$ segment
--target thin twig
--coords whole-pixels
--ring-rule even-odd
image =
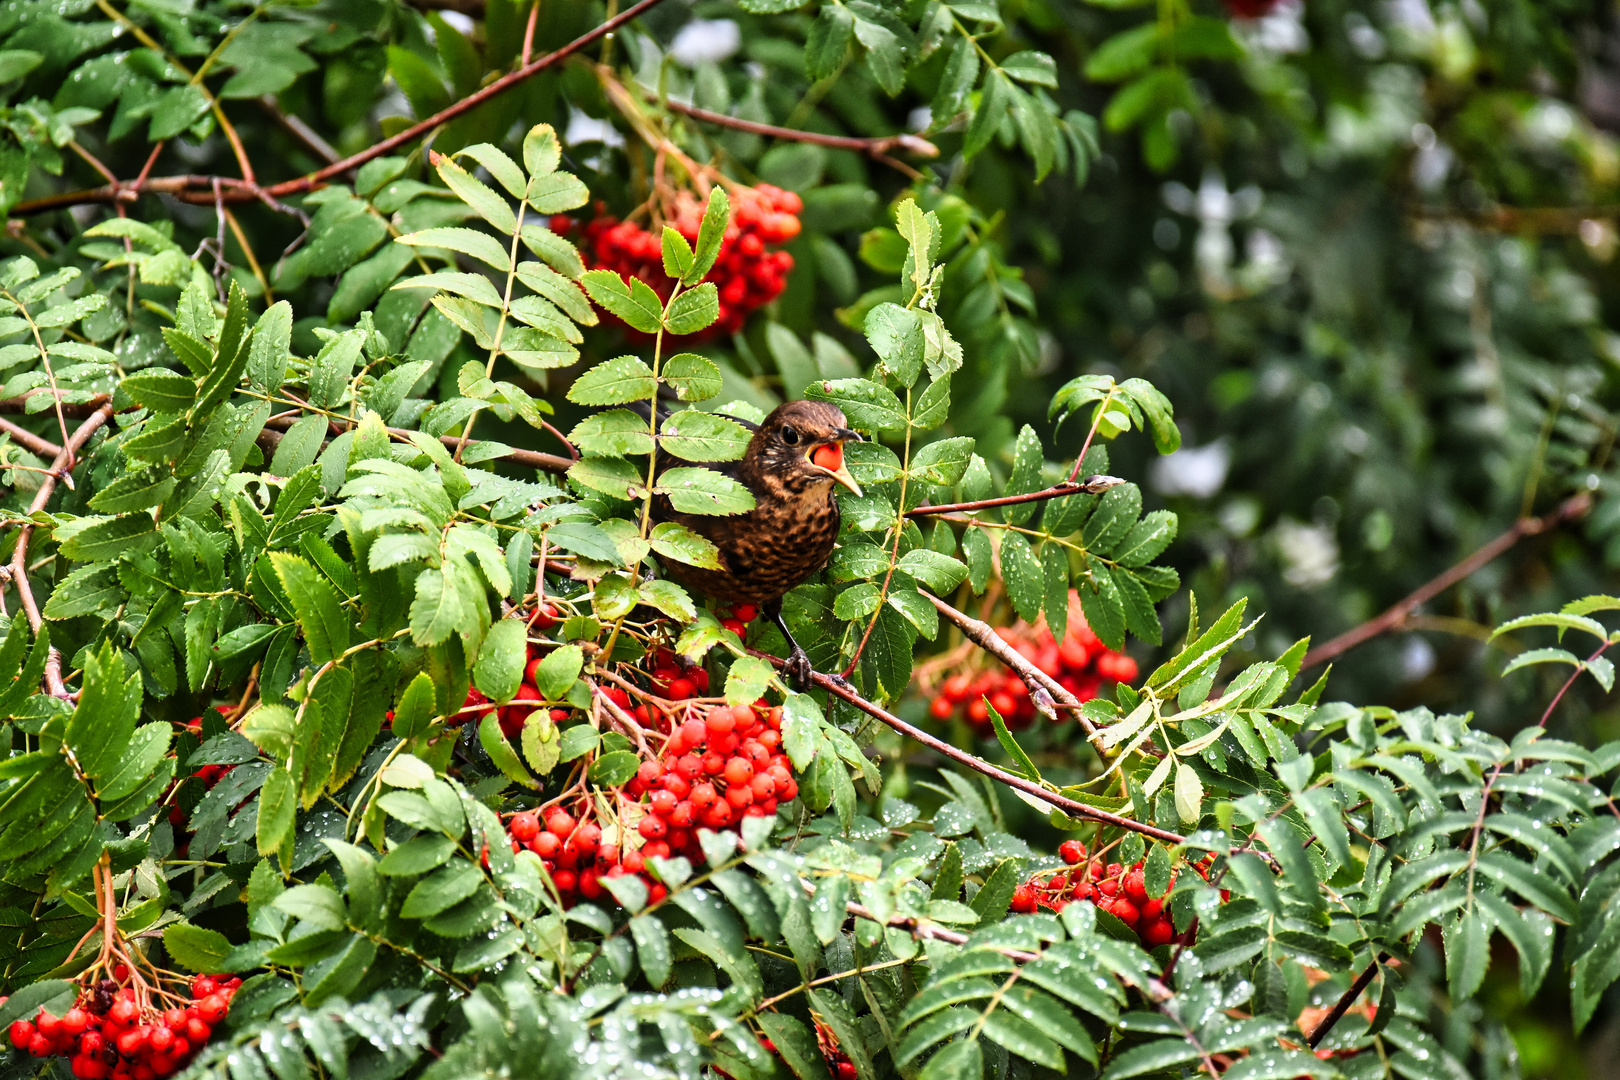
[[[1069,480],[1038,491],[959,503],[920,506],[907,511],[907,516],[921,516],[974,511],[996,507],[1048,500],[1065,496],[1084,494],[1099,494],[1126,482],[1120,478],[1104,475],[1095,475],[1082,482]]]
[[[27,511],[29,518],[43,510],[54,493],[57,482],[77,458],[77,452],[113,415],[113,404],[109,401],[99,408],[74,431],[54,460],[50,472],[43,481]],[[43,622],[28,579],[27,552],[34,526],[32,521],[21,528],[12,560],[11,577],[16,587],[32,633],[37,637]],[[48,692],[59,699],[72,700],[74,696],[67,688],[61,676],[61,654],[52,646],[47,656],[45,679]]]
[[[1060,704],[1074,713],[1077,722],[1090,738],[1098,735],[1098,729],[1082,712],[1083,705],[1078,698],[1053,677],[1042,671],[1001,637],[986,623],[963,613],[939,598],[924,591],[924,596],[932,602],[942,616],[959,628],[966,637],[1018,673],[1034,695],[1041,688]]]
[[[874,137],[856,137],[825,134],[752,121],[705,109],[648,93],[647,97],[668,110],[699,121],[770,138],[811,144],[837,149],[845,149],[885,158],[890,152],[898,149],[925,158],[938,158],[940,151],[935,144],[919,136],[908,134]]]
[[[145,190],[168,193],[180,201],[213,204],[211,190],[216,178],[222,181],[224,201],[230,203],[259,200],[278,206],[275,200],[288,196],[307,193],[325,186],[326,182],[417,139],[569,57],[647,11],[664,0],[641,0],[560,48],[525,65],[392,136],[379,140],[363,151],[333,162],[304,176],[264,187],[249,181],[201,176],[159,178],[145,182]],[[132,189],[110,183],[100,188],[58,194],[18,203],[10,213],[18,217],[89,203],[121,201],[130,197]]]
[[[812,682],[832,695],[854,706],[897,732],[926,746],[950,760],[1034,797],[1072,816],[1084,818],[1131,831],[1174,845],[1185,843],[1185,836],[1103,810],[1056,793],[1035,782],[1005,771],[895,716],[858,694],[842,680],[814,671],[810,674]],[[750,650],[754,654],[780,668],[786,664],[781,658]]]
[[[1522,518],[1506,531],[1419,588],[1379,615],[1309,651],[1302,662],[1302,670],[1324,663],[1381,634],[1401,627],[1418,607],[1465,579],[1515,546],[1521,541],[1585,516],[1593,505],[1591,493],[1583,491],[1567,499],[1554,510],[1539,518]]]
[[[1338,999],[1333,1008],[1314,1029],[1308,1040],[1309,1047],[1314,1051],[1332,1029],[1346,1014],[1355,1001],[1369,986],[1381,966],[1391,958],[1387,952],[1380,952],[1375,961],[1362,972],[1348,990]]]

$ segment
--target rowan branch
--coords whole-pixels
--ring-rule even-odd
[[[481,105],[514,86],[559,63],[663,1],[641,0],[551,53],[522,66],[421,121],[346,158],[340,159],[304,176],[265,186],[247,180],[207,176],[188,176],[147,179],[142,190],[169,194],[183,202],[214,204],[213,190],[216,183],[221,187],[220,201],[230,203],[281,198],[314,191],[330,180],[417,139]],[[133,185],[110,184],[97,188],[57,194],[19,203],[10,212],[19,217],[83,204],[131,201],[137,196]]]
[[[881,158],[897,149],[924,158],[938,158],[940,151],[935,144],[919,136],[908,134],[873,137],[855,137],[819,133],[753,121],[705,109],[651,93],[644,95],[668,110],[701,122],[771,138],[817,145],[834,149],[845,149]]]
[[[1524,540],[1585,516],[1593,505],[1591,493],[1583,491],[1567,499],[1554,510],[1539,518],[1521,518],[1510,528],[1462,560],[1420,587],[1379,615],[1341,634],[1306,654],[1301,670],[1329,661],[1379,635],[1402,627],[1417,608],[1471,575]]]
[[[506,460],[550,473],[565,474],[573,463],[573,459],[536,451],[510,448],[499,456],[498,460]],[[279,441],[281,432],[290,428],[300,418],[272,416],[265,423],[265,431],[260,433],[272,452]],[[338,436],[356,425],[345,417],[329,417],[330,426]],[[414,432],[388,427],[387,431],[390,435],[403,441],[409,441]],[[457,446],[458,436],[439,436],[439,441],[447,447],[453,449]]]
[[[43,510],[54,493],[58,481],[77,459],[77,453],[97,430],[113,416],[112,402],[108,401],[99,408],[73,432],[57,455],[27,511],[27,516],[31,517]],[[12,560],[10,575],[15,585],[32,633],[37,637],[43,621],[28,579],[27,550],[35,524],[31,521],[22,526]],[[48,692],[53,696],[71,701],[74,696],[66,687],[61,674],[61,654],[52,646],[47,655],[45,680]]]
[[[945,618],[962,630],[966,637],[1018,673],[1029,688],[1033,697],[1043,693],[1065,708],[1073,711],[1077,722],[1090,738],[1098,735],[1098,728],[1082,713],[1083,703],[1057,680],[1041,670],[1000,636],[989,624],[965,614],[939,598],[923,592]]]
[[[0,418],[0,432],[10,436],[14,442],[40,457],[57,457],[61,452],[61,447],[45,438],[10,421]]]
[[[1038,491],[959,503],[920,506],[907,511],[907,516],[922,516],[975,511],[996,507],[1048,500],[1069,495],[1088,494],[1099,494],[1126,482],[1121,478],[1099,474],[1089,477],[1084,482],[1066,481]]]
[[[1185,843],[1185,836],[1094,807],[1059,794],[1035,782],[1006,771],[931,734],[890,713],[858,694],[843,680],[812,671],[811,680],[813,684],[862,711],[899,733],[914,740],[957,763],[1034,797],[1072,816],[1084,818],[1131,831],[1174,845]],[[762,658],[779,668],[785,666],[784,659],[751,649],[751,654]]]
[[[1327,1016],[1318,1024],[1309,1037],[1308,1044],[1310,1049],[1315,1050],[1326,1036],[1348,1011],[1355,1001],[1369,986],[1381,966],[1391,958],[1387,952],[1380,952],[1375,961],[1362,972],[1348,990],[1341,996]]]

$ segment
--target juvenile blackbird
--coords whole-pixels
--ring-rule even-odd
[[[840,511],[832,489],[838,483],[858,495],[862,491],[843,464],[843,442],[862,438],[847,427],[843,412],[829,403],[803,400],[777,406],[756,428],[742,459],[704,465],[742,483],[757,501],[754,510],[729,517],[678,513],[662,495],[654,499],[653,519],[678,523],[709,539],[719,550],[721,569],[711,570],[672,561],[665,562],[667,575],[686,586],[722,602],[756,604],[775,623],[790,644],[787,672],[801,686],[810,680],[810,659],[791,634],[781,615],[782,596],[818,571],[827,562],[839,531]]]

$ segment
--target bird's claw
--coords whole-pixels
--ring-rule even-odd
[[[809,688],[813,671],[810,659],[802,647],[795,645],[785,660],[784,667],[787,674],[795,689],[801,691]]]

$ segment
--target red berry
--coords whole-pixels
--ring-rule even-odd
[[[1037,907],[1037,896],[1034,889],[1029,884],[1022,884],[1015,888],[1010,906],[1011,910],[1016,913],[1033,913]]]
[[[1081,863],[1086,857],[1086,849],[1083,843],[1077,840],[1069,840],[1062,843],[1059,848],[1059,855],[1067,864],[1074,865]]]
[[[26,1049],[35,1034],[36,1030],[33,1024],[25,1020],[17,1020],[10,1025],[9,1036],[13,1047],[20,1049]]]
[[[536,838],[540,833],[540,826],[537,814],[533,811],[527,811],[515,815],[512,819],[509,827],[509,831],[512,837],[521,842],[526,843]]]
[[[1147,922],[1140,928],[1141,937],[1150,947],[1154,947],[1166,944],[1174,938],[1174,930],[1172,924],[1167,920],[1161,917]]]

